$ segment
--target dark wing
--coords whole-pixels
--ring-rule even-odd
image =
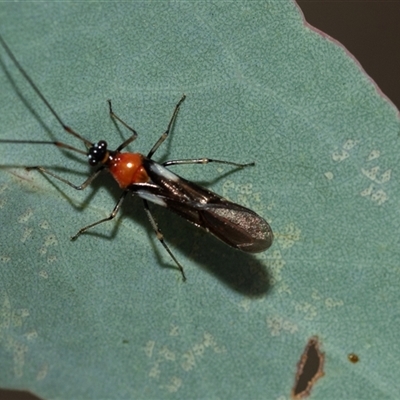
[[[261,217],[251,210],[237,204],[230,202],[222,197],[196,184],[182,178],[152,160],[145,159],[143,164],[151,180],[150,183],[132,185],[131,189],[141,197],[160,205],[167,207],[187,220],[211,233],[227,244],[242,251],[254,253],[265,251],[271,246],[273,239],[273,233],[268,223]]]

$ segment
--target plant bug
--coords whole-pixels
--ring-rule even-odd
[[[76,185],[64,178],[40,166],[27,167],[28,170],[37,170],[54,178],[78,190],[84,190],[103,171],[108,171],[120,186],[122,192],[111,214],[107,217],[81,228],[71,239],[76,240],[81,234],[94,227],[115,217],[128,193],[142,197],[145,211],[157,238],[176,264],[185,282],[186,278],[183,268],[166,243],[157,223],[150,210],[149,202],[168,208],[198,227],[203,228],[230,246],[245,252],[254,253],[265,251],[272,245],[273,233],[268,223],[259,215],[247,208],[229,201],[210,191],[171,172],[168,168],[175,165],[219,163],[241,168],[255,165],[254,162],[242,164],[233,162],[206,158],[171,160],[159,164],[151,159],[154,154],[169,135],[185,95],[183,95],[175,107],[166,130],[157,141],[146,156],[139,153],[122,152],[122,150],[135,140],[138,135],[135,130],[114,113],[110,99],[108,101],[109,113],[112,118],[120,123],[131,132],[131,136],[118,146],[116,150],[110,150],[104,140],[93,143],[66,125],[18,61],[2,37],[0,36],[2,46],[17,68],[65,131],[85,144],[86,151],[74,147],[58,141],[14,140],[0,140],[4,143],[49,144],[87,156],[89,165],[96,170],[80,185]]]

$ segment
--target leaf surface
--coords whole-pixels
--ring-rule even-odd
[[[394,398],[398,395],[399,347],[399,257],[400,199],[398,156],[399,114],[343,48],[305,26],[297,7],[288,1],[180,2],[1,4],[1,34],[63,120],[90,141],[104,139],[115,149],[130,133],[116,128],[108,115],[106,99],[112,99],[115,112],[140,133],[130,150],[146,154],[166,127],[174,107],[183,92],[187,95],[170,138],[153,159],[160,160],[206,157],[243,162],[256,161],[255,167],[237,171],[222,165],[174,167],[174,171],[258,212],[270,222],[276,238],[270,251],[254,256],[237,252],[164,209],[152,207],[168,244],[185,268],[188,281],[183,285],[179,272],[155,238],[138,199],[127,198],[120,216],[72,242],[68,240],[78,229],[110,214],[121,192],[107,174],[83,193],[20,166],[42,165],[78,184],[90,174],[85,159],[49,146],[1,144],[0,195],[0,386],[29,390],[45,398],[276,398],[291,395],[298,361],[309,338],[318,335],[325,358],[325,376],[316,383],[312,398]],[[4,139],[59,140],[78,147],[83,145],[65,133],[1,49],[0,136]],[[346,356],[355,352],[361,361],[353,365]]]

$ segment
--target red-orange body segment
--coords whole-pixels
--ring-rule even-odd
[[[110,161],[108,167],[110,172],[121,188],[124,189],[135,183],[144,183],[149,181],[150,179],[142,164],[143,156],[139,153],[117,153]]]

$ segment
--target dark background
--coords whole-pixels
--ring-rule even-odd
[[[347,49],[359,62],[367,73],[376,83],[385,95],[400,109],[400,26],[399,22],[400,12],[400,1],[381,0],[371,1],[354,1],[348,0],[342,1],[330,0],[296,0],[302,10],[308,23],[324,32],[344,45]],[[37,400],[37,397],[25,392],[0,390],[0,400]],[[292,372],[295,373],[295,365]]]
[[[359,62],[366,72],[376,83],[385,95],[400,109],[400,50],[400,1],[378,0],[345,1],[309,0],[296,0],[302,10],[308,23],[326,33],[344,45],[347,49]]]

